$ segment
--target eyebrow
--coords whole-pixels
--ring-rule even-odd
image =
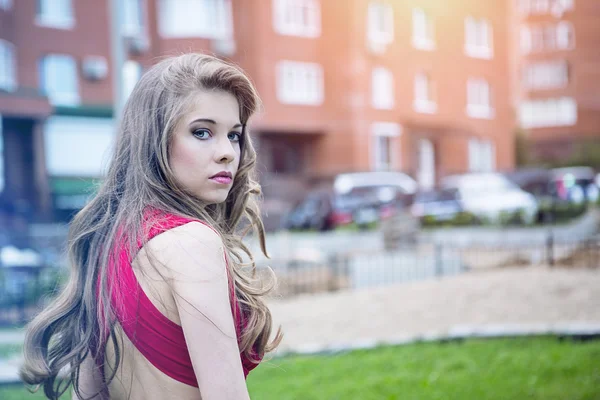
[[[215,120],[203,118],[199,118],[192,121],[190,124],[197,122],[201,122],[208,123],[215,125],[217,125],[217,123]],[[243,125],[239,123],[235,125],[234,125],[232,129],[239,128],[243,127],[241,126]]]

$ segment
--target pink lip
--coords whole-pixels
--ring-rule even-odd
[[[232,182],[232,178],[224,176],[216,176],[209,179],[220,184],[228,185],[229,184]]]

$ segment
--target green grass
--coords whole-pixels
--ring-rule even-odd
[[[487,400],[498,399],[583,400],[600,399],[600,342],[577,343],[569,341],[560,342],[555,338],[526,338],[522,339],[476,340],[443,344],[427,343],[354,352],[333,356],[307,356],[273,360],[261,366],[249,376],[248,383],[253,398],[287,400],[296,399],[311,400],[358,399],[363,400],[420,399],[466,399]]]
[[[352,352],[337,355],[303,356],[292,356],[264,363],[249,375],[248,384],[252,398],[260,400],[289,400],[293,399],[312,400],[379,400],[406,399],[431,400],[435,399],[518,400],[524,399],[555,400],[600,400],[600,341],[581,342],[546,337],[511,339],[484,340],[444,343],[425,343]],[[44,398],[39,395],[30,395],[22,388],[0,389],[0,400],[14,400]]]

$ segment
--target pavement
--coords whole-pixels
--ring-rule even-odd
[[[275,327],[281,324],[285,337],[275,356],[290,353],[313,353],[372,347],[381,344],[400,344],[420,340],[432,340],[476,336],[510,336],[535,334],[596,335],[600,333],[600,269],[556,269],[540,266],[523,268],[507,268],[473,272],[461,275],[381,287],[269,300]],[[19,359],[0,361],[0,382],[16,382]],[[0,331],[0,343],[10,343],[14,340],[22,340],[22,333],[8,333]]]
[[[584,334],[600,334],[600,269],[553,269],[546,267],[507,268],[474,272],[432,280],[326,294],[307,295],[290,299],[271,300],[270,304],[275,326],[281,325],[285,337],[277,353],[298,352],[315,352],[354,347],[369,347],[379,343],[403,343],[424,339],[439,339],[473,335],[492,336],[545,333]]]

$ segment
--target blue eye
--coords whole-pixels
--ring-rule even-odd
[[[230,140],[233,142],[239,142],[241,138],[241,136],[239,133],[235,132],[230,132],[228,135],[229,140]]]
[[[193,132],[193,135],[199,139],[206,139],[210,137],[211,135],[210,131],[206,129],[198,129]]]

